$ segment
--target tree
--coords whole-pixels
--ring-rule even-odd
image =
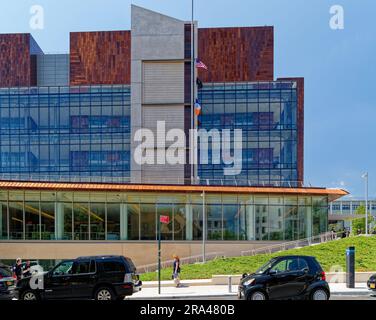
[[[365,211],[365,207],[364,205],[360,205],[355,212],[355,215],[364,215],[364,218],[359,218],[352,220],[352,230],[353,234],[357,234],[358,229],[362,230],[361,231],[361,233],[365,233]],[[368,211],[368,227],[372,223],[374,219],[373,218]],[[369,231],[371,231],[370,228]]]

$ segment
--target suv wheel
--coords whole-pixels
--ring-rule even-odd
[[[21,300],[30,301],[34,301],[39,300],[39,298],[37,294],[34,292],[29,290],[27,292],[26,290],[23,294],[22,293]]]
[[[261,291],[255,291],[253,292],[249,295],[247,300],[267,300],[265,293]]]
[[[95,294],[95,300],[114,300],[115,298],[115,296],[113,292],[110,288],[106,287],[102,287],[98,289]]]
[[[311,295],[311,300],[328,300],[328,294],[326,290],[322,288],[318,288],[313,291]]]

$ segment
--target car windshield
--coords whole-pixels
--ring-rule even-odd
[[[273,259],[269,261],[259,268],[255,273],[258,274],[262,274],[266,271],[271,268],[272,265],[275,261],[275,259]]]

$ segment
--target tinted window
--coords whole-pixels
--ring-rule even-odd
[[[123,263],[116,261],[104,261],[103,264],[103,268],[105,272],[121,272],[125,273],[125,266]]]
[[[70,274],[72,273],[72,269],[73,261],[65,261],[56,266],[56,267],[53,271],[53,275],[59,275]]]
[[[128,265],[128,270],[129,268],[130,272],[134,272],[136,271],[136,267],[135,266],[130,258],[125,258],[126,261]]]
[[[300,258],[299,261],[299,270],[303,270],[305,269],[309,270],[309,268],[306,260],[302,258]]]
[[[90,264],[91,264],[89,260],[85,261],[79,261],[74,263],[72,268],[73,274],[83,274],[90,273]]]
[[[286,272],[295,271],[299,270],[299,266],[298,259],[296,258],[293,258],[289,259],[285,259],[281,260],[274,265],[271,270],[276,271],[278,272],[276,273]]]
[[[96,262],[93,260],[91,260],[90,263],[90,273],[95,273],[96,271]]]

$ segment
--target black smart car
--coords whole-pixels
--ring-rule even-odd
[[[72,260],[64,260],[47,273],[38,274],[34,277],[24,278],[17,282],[15,293],[16,297],[21,300],[60,299],[85,299],[108,300],[124,299],[124,297],[141,290],[142,283],[136,273],[136,269],[131,259],[121,256],[93,256],[91,257],[82,257]]]
[[[238,291],[238,298],[248,300],[273,300],[296,299],[323,300],[328,300],[330,296],[330,289],[325,277],[325,273],[315,258],[308,256],[281,256],[272,259],[260,268],[253,274],[244,274],[241,280]]]
[[[372,291],[376,292],[376,274],[375,274],[371,276],[367,282],[368,289]]]

